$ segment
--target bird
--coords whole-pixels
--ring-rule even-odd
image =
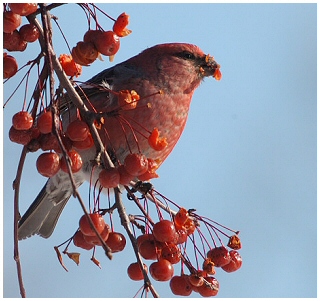
[[[140,153],[153,160],[160,166],[172,151],[179,139],[185,127],[193,94],[205,77],[212,76],[220,80],[220,66],[211,55],[207,55],[196,45],[185,43],[164,43],[146,49],[137,55],[123,62],[104,70],[79,86],[78,92],[89,110],[96,112],[108,112],[110,117],[104,118],[102,127],[99,131],[100,138],[107,152],[114,161],[122,164],[126,156],[131,153]],[[19,240],[27,238],[36,234],[44,238],[50,237],[53,232],[62,211],[73,193],[73,189],[68,173],[61,171],[49,178],[33,202],[18,222],[18,236]],[[92,162],[96,154],[96,149],[94,145],[88,150],[79,151],[83,162],[82,169],[73,175],[77,188],[86,181],[92,181]],[[118,91],[136,91],[140,98],[135,108],[126,110],[119,110]],[[62,125],[67,126],[76,116],[76,109],[66,95],[61,103],[61,112]],[[149,145],[146,135],[156,128],[166,140],[166,145],[160,150],[156,150]],[[94,178],[98,178],[99,168],[94,168]]]

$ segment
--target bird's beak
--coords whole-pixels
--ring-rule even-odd
[[[213,56],[210,56],[209,54],[207,55],[206,55],[201,59],[202,61],[200,65],[199,70],[201,74],[203,77],[208,76],[213,76],[216,80],[220,80],[222,76],[220,69],[220,65],[215,61]]]

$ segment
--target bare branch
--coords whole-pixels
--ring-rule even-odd
[[[122,200],[120,191],[117,187],[114,190],[116,204],[121,222],[122,225],[126,231],[129,237],[135,253],[137,260],[138,263],[142,272],[143,272],[144,278],[145,287],[149,289],[155,298],[159,297],[159,296],[152,284],[149,277],[144,268],[143,264],[142,259],[139,252],[136,239],[133,234],[130,226],[130,222],[124,206]]]

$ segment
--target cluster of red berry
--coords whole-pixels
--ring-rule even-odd
[[[82,66],[87,66],[95,61],[100,54],[108,56],[111,61],[120,48],[120,38],[129,35],[132,31],[126,28],[129,23],[129,15],[123,13],[114,21],[113,30],[105,31],[99,29],[95,30],[88,30],[85,34],[82,41],[78,42],[76,46],[72,48],[71,55],[64,54],[60,55],[59,60],[62,67],[68,76],[74,76],[78,77],[82,71]],[[39,38],[39,29],[33,24],[27,24],[22,26],[17,30],[21,24],[22,20],[21,16],[27,16],[35,12],[38,7],[36,3],[8,3],[10,10],[5,10],[3,14],[4,24],[3,28],[4,36],[4,49],[11,51],[23,51],[27,48],[27,43],[31,43],[35,41]],[[3,74],[5,79],[11,77],[16,74],[18,67],[16,59],[5,52],[3,56],[4,68]]]
[[[39,116],[35,125],[31,114],[26,111],[20,111],[13,116],[12,121],[12,126],[9,131],[9,136],[10,140],[16,143],[24,145],[28,145],[29,150],[34,152],[41,148],[44,151],[50,151],[41,154],[38,158],[36,164],[38,172],[44,176],[51,177],[57,173],[60,169],[66,172],[68,172],[67,164],[65,159],[60,157],[57,153],[62,153],[58,140],[52,131],[53,119],[52,111],[46,111],[39,115]],[[93,146],[93,139],[90,140],[89,129],[86,123],[76,121],[70,126],[70,130],[65,133],[62,137],[64,146],[68,152],[68,155],[71,161],[71,166],[72,172],[76,172],[80,170],[82,166],[82,160],[80,155],[72,146],[82,149]],[[77,138],[81,137],[82,140],[71,140],[72,134],[76,133]],[[77,130],[73,130],[76,126]],[[69,132],[71,136],[68,136]]]
[[[38,172],[42,175],[48,177],[54,176],[60,169],[65,172],[69,172],[65,158],[61,155],[62,151],[57,138],[52,132],[53,116],[51,111],[45,111],[38,116],[35,123],[30,113],[26,111],[20,111],[13,116],[12,121],[12,126],[9,131],[9,137],[12,142],[24,145],[28,145],[28,149],[34,152],[41,148],[44,151],[50,151],[41,154],[38,158],[36,164]],[[118,166],[104,169],[99,173],[99,181],[101,186],[105,188],[112,188],[120,185],[127,185],[136,177],[143,181],[158,177],[156,171],[159,165],[156,161],[140,153],[129,153],[126,157],[122,165],[119,161]],[[68,153],[71,163],[71,169],[74,174],[82,168],[82,159],[78,151],[90,148],[95,144],[87,124],[78,118],[68,125],[66,131],[61,133],[61,137],[63,145]],[[156,127],[150,134],[148,141],[151,147],[158,149],[166,147],[167,143],[165,138],[160,136],[158,129]]]
[[[135,281],[144,280],[146,274],[150,273],[151,277],[157,281],[168,281],[173,294],[183,296],[189,296],[193,291],[198,293],[203,297],[208,297],[217,295],[219,288],[219,281],[213,276],[216,272],[215,269],[220,267],[227,272],[233,272],[239,269],[242,264],[242,259],[240,255],[237,251],[241,248],[241,243],[239,237],[235,235],[230,236],[228,244],[230,251],[224,245],[216,246],[200,252],[195,242],[195,231],[201,232],[199,228],[201,221],[206,223],[204,219],[181,207],[174,216],[172,221],[163,218],[151,226],[147,223],[147,233],[140,235],[136,239],[139,254],[144,259],[153,261],[148,267],[145,263],[137,262],[133,262],[128,266],[127,271],[129,278]],[[100,234],[102,238],[111,249],[113,253],[124,248],[125,240],[124,236],[120,233],[110,232],[110,228],[104,221],[102,215],[93,212],[90,216],[97,230]],[[95,246],[101,245],[89,224],[86,216],[82,216],[79,223],[80,228],[73,237],[73,241],[75,245],[84,249],[90,250]],[[203,259],[201,268],[198,265],[197,259],[197,268],[193,266],[187,253],[187,244],[188,238],[196,249]],[[174,265],[181,263],[181,271],[179,275],[174,275]],[[117,236],[116,243],[111,238],[112,234]],[[188,273],[184,273],[184,267],[188,269]],[[118,249],[115,245],[122,245]],[[208,222],[206,226],[212,227]]]
[[[127,27],[129,20],[129,15],[123,13],[114,21],[113,30],[103,31],[99,29],[95,30],[89,30],[84,34],[83,41],[79,41],[76,46],[72,48],[71,55],[64,54],[60,55],[59,60],[62,67],[68,76],[74,76],[78,77],[82,71],[82,66],[88,66],[96,60],[100,54],[107,56],[112,61],[114,56],[118,51],[120,47],[120,38],[128,35],[132,32]]]
[[[235,271],[241,267],[242,261],[241,257],[237,251],[233,250],[229,251],[225,246],[211,248],[206,254],[202,254],[203,258],[202,270],[193,267],[186,253],[186,243],[189,236],[194,244],[194,233],[199,225],[197,220],[184,208],[180,208],[176,215],[174,216],[173,221],[169,220],[163,219],[153,225],[152,233],[140,235],[137,239],[137,243],[140,255],[147,260],[156,260],[149,267],[149,271],[153,279],[157,281],[170,281],[170,288],[175,295],[188,296],[194,291],[199,293],[203,297],[215,296],[218,292],[219,288],[219,283],[213,276],[215,272],[214,267],[220,267],[227,272],[231,272]],[[128,274],[131,279],[136,280],[140,280],[144,279],[141,268],[137,263],[133,263],[134,268],[130,265],[128,269]],[[237,249],[241,248],[241,244],[237,234],[230,237],[228,246],[233,249]],[[190,274],[185,274],[182,269],[181,274],[174,276],[174,265],[181,262],[181,266],[185,265],[189,270]]]
[[[22,22],[22,16],[27,16],[33,13],[37,10],[37,3],[10,3],[9,6],[10,10],[5,10],[3,14],[3,48],[9,51],[24,51],[29,43],[35,42],[39,37],[39,32],[36,26],[32,24],[26,24],[20,27]],[[11,77],[16,74],[18,69],[18,65],[16,59],[12,56],[5,53],[3,55],[3,76],[5,79]]]
[[[124,235],[118,232],[113,231],[110,226],[106,223],[102,215],[97,212],[89,214],[89,215],[95,227],[103,239],[109,247],[113,253],[120,252],[125,248],[126,242]],[[73,241],[74,245],[83,249],[90,250],[95,246],[101,246],[101,242],[91,227],[86,215],[83,215],[79,221],[79,229],[73,237]]]
[[[194,236],[195,231],[199,231],[199,222],[204,222],[204,219],[181,207],[171,220],[163,219],[160,214],[160,220],[151,226],[147,223],[147,233],[137,237],[137,245],[139,253],[144,259],[155,261],[148,266],[151,277],[157,281],[170,281],[170,288],[175,295],[189,296],[193,290],[203,296],[213,296],[217,294],[219,289],[219,283],[213,276],[215,272],[215,267],[220,267],[227,272],[233,272],[241,267],[242,259],[237,250],[241,248],[241,244],[237,235],[230,236],[228,246],[234,250],[229,250],[223,245],[210,248],[200,254],[204,260],[201,269],[193,267],[186,253],[186,246],[188,238],[196,248]],[[38,157],[36,165],[39,173],[50,178],[60,170],[68,172],[66,160],[61,155],[61,150],[56,137],[52,132],[53,116],[51,111],[46,111],[39,115],[35,122],[30,114],[24,110],[13,115],[12,126],[9,132],[9,136],[12,141],[32,147],[33,151],[40,148],[47,152],[43,153]],[[131,153],[126,156],[123,164],[119,164],[115,167],[102,170],[99,175],[99,184],[105,188],[113,188],[120,184],[128,185],[135,177],[143,181],[157,176],[156,171],[158,164],[154,160],[147,158],[142,154]],[[88,125],[79,118],[69,124],[65,132],[61,133],[62,142],[71,161],[71,172],[78,172],[82,166],[82,159],[77,150],[92,147],[94,143]],[[92,222],[103,239],[113,252],[121,251],[125,245],[125,237],[120,233],[111,231],[110,225],[106,224],[101,214],[95,212],[90,215]],[[91,228],[85,215],[80,218],[79,229],[73,237],[75,246],[88,250],[102,244]],[[159,150],[167,146],[166,138],[160,136],[159,130],[155,128],[150,134],[148,141],[151,147]],[[133,280],[144,280],[144,275],[139,262],[134,262],[128,268],[128,275]],[[188,275],[182,271],[180,275],[174,275],[174,265],[178,263],[185,265],[189,270]],[[143,269],[148,273],[148,267],[144,264]]]
[[[88,30],[85,34],[82,41],[78,42],[76,46],[72,50],[72,56],[75,62],[83,66],[87,66],[95,61],[100,53],[103,55],[109,56],[112,61],[113,57],[118,51],[120,47],[120,37],[123,37],[131,33],[131,31],[125,27],[129,24],[129,17],[126,13],[122,13],[115,22],[113,27],[113,31],[92,30]]]

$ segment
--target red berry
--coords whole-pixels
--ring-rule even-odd
[[[146,157],[142,154],[128,154],[125,159],[124,162],[124,166],[127,172],[133,176],[137,176],[141,175],[147,171],[148,169],[148,161]]]
[[[28,151],[31,152],[35,152],[40,149],[40,145],[38,140],[36,139],[32,139],[28,145]]]
[[[66,151],[70,151],[72,148],[73,143],[72,142],[70,139],[63,134],[60,133],[60,135],[63,145],[66,150]],[[41,135],[44,136],[50,135],[54,136],[56,143],[53,143],[52,148],[56,152],[61,154],[62,152],[61,148],[56,137],[55,137],[53,133],[49,133],[51,134]]]
[[[81,156],[78,152],[72,149],[68,153],[68,155],[71,161],[71,169],[73,173],[75,173],[81,170],[83,164]],[[68,168],[67,166],[66,159],[63,157],[61,160],[61,170],[65,172],[68,172]]]
[[[148,168],[146,172],[141,175],[138,176],[139,180],[143,181],[147,181],[153,178],[157,178],[159,177],[156,171],[158,169],[159,165],[152,159],[148,158]]]
[[[179,276],[175,276],[171,278],[170,282],[170,286],[171,290],[174,295],[184,296],[188,296],[190,295],[192,291],[192,287],[189,282],[188,280],[188,276],[186,275],[183,275]]]
[[[203,297],[207,297],[216,296],[219,290],[219,283],[216,278],[212,277],[204,277],[205,282],[204,282],[202,286],[198,287],[198,291],[201,296]]]
[[[84,235],[84,240],[87,242],[97,246],[102,246],[102,243],[96,234],[92,235]],[[111,230],[109,225],[107,224],[105,224],[104,230],[100,233],[102,240],[105,241],[107,240]]]
[[[137,237],[137,246],[140,247],[140,246],[144,241],[149,240],[155,240],[153,235],[149,233],[145,234],[143,234]]]
[[[101,30],[90,30],[92,29],[89,30],[84,34],[83,41],[87,43],[89,42],[94,43],[94,42],[99,36],[100,34],[101,36],[102,32]]]
[[[3,33],[3,48],[8,50],[9,51],[23,51],[25,50],[27,46],[27,42],[23,40],[20,34],[17,30],[15,30],[11,33]]]
[[[160,131],[157,129],[159,128],[154,128],[152,132],[148,138],[148,142],[150,146],[151,147],[155,150],[157,151],[161,151],[166,148],[168,144],[167,139],[166,137],[160,137]]]
[[[219,246],[221,247],[216,247],[208,251],[207,256],[208,258],[212,260],[216,267],[221,267],[227,264],[231,261],[231,257],[228,251],[224,246]]]
[[[59,57],[59,61],[63,69],[67,76],[75,76],[77,77],[81,75],[82,71],[82,66],[76,63],[73,59],[71,55],[63,54],[62,53]]]
[[[18,65],[16,60],[13,56],[5,54],[4,52],[3,61],[3,78],[5,79],[9,78],[13,76],[17,73],[18,69]]]
[[[153,234],[156,240],[157,240],[161,242],[171,242],[175,241],[176,237],[177,237],[177,233],[175,229],[174,223],[169,220],[162,220],[154,224],[153,230]]]
[[[80,218],[79,222],[79,226],[81,231],[84,235],[92,236],[95,236],[95,233],[93,229],[91,228],[90,223],[86,215],[84,215]],[[103,216],[102,216],[97,212],[95,213],[93,213],[89,214],[90,217],[95,227],[100,234],[105,228],[106,223],[105,222]]]
[[[160,254],[162,248],[162,244],[154,239],[153,235],[150,236],[152,236],[151,238],[147,238],[140,242],[140,244],[138,240],[138,247],[140,255],[145,259],[150,260],[154,260],[158,258],[158,254]]]
[[[81,41],[77,43],[77,44],[72,50],[72,56],[74,61],[79,64],[84,66],[88,66],[89,64],[93,63],[98,56],[98,52],[93,43],[89,42],[83,42]]]
[[[194,221],[191,217],[188,217],[187,221],[184,224],[182,228],[186,230],[187,234],[190,235],[193,233],[194,233],[195,229],[196,229],[196,225]]]
[[[91,133],[88,133],[88,135],[86,139],[82,141],[72,141],[73,146],[78,149],[87,149],[91,148],[94,144],[94,141],[92,137]]]
[[[51,177],[53,176],[59,171],[60,167],[60,160],[59,155],[53,152],[48,152],[50,153],[44,153],[39,156],[36,162],[36,166],[39,173],[44,176],[47,177]]]
[[[33,119],[30,113],[26,111],[20,111],[13,116],[12,121],[13,127],[18,130],[27,130],[31,128],[33,124]]]
[[[37,40],[38,40],[40,34],[38,28],[33,24],[24,24],[19,30],[20,35],[23,40],[31,43],[36,41]]]
[[[176,229],[177,235],[177,236],[175,240],[174,241],[175,244],[181,244],[186,242],[188,238],[188,234],[186,230],[184,229],[178,229],[177,231]]]
[[[37,3],[9,3],[9,6],[12,11],[21,16],[26,16],[36,11],[37,9]]]
[[[73,238],[73,242],[75,246],[88,250],[92,249],[94,246],[93,244],[89,243],[85,240],[84,235],[79,229],[74,236]]]
[[[168,260],[170,263],[175,264],[179,262],[180,262],[181,256],[181,252],[178,246],[173,243],[167,243],[162,247],[161,254],[161,258]]]
[[[120,175],[117,168],[109,168],[107,169],[103,169],[99,174],[99,181],[102,187],[107,188],[113,188],[118,186],[119,184],[120,179]]]
[[[37,119],[37,126],[40,132],[44,134],[47,134],[52,132],[52,125],[53,119],[52,112],[50,111],[45,111],[47,112],[43,112]]]
[[[140,98],[139,94],[134,90],[120,90],[118,93],[118,97],[119,107],[123,110],[131,110],[136,108],[138,103],[138,101]]]
[[[12,126],[9,131],[9,138],[11,141],[19,144],[26,145],[32,140],[32,131],[28,130],[17,130]]]
[[[108,239],[107,238],[106,243],[110,248],[113,254],[114,253],[119,252],[123,250],[124,249],[126,244],[126,240],[123,234],[116,232],[110,232]]]
[[[78,119],[73,121],[68,125],[66,132],[67,136],[73,141],[84,141],[87,137],[90,131],[88,125],[83,121]]]
[[[117,167],[120,177],[119,184],[123,185],[127,185],[133,180],[133,176],[127,172],[124,166],[125,165],[120,165],[119,167],[118,165],[118,169]]]
[[[36,126],[34,126],[30,129],[31,133],[31,138],[33,139],[37,139],[39,138],[41,134],[39,130]]]
[[[231,249],[237,250],[241,249],[241,242],[240,238],[236,235],[232,235],[229,239],[228,243],[228,247],[233,248]]]
[[[102,54],[107,56],[111,56],[116,54],[120,47],[120,40],[118,36],[112,31],[104,31],[106,32],[101,32],[96,38],[93,43],[97,50]]]
[[[51,150],[55,150],[59,148],[59,144],[57,139],[55,135],[52,133],[48,133],[50,134],[41,134],[41,136],[39,139],[40,146],[43,151]]]
[[[230,254],[231,258],[231,261],[227,264],[223,266],[222,267],[223,270],[227,272],[233,272],[239,269],[242,265],[242,259],[240,255],[237,251],[233,250],[231,250],[229,254]]]
[[[6,33],[11,33],[21,25],[21,17],[20,15],[15,13],[12,11],[5,11],[3,14],[3,32]]]
[[[178,210],[178,211],[176,215],[174,217],[174,222],[175,226],[180,227],[184,226],[189,216],[188,211],[188,210],[182,207]]]
[[[215,274],[215,267],[214,269],[215,264],[213,262],[210,258],[206,258],[204,261],[202,266],[203,270],[204,271],[208,274],[213,275]]]
[[[128,15],[124,12],[118,17],[113,26],[113,30],[119,37],[123,37],[126,36],[132,32],[132,31],[126,28],[126,27],[129,23],[129,15]]]
[[[174,269],[173,266],[168,260],[164,259],[160,259],[157,261],[152,263],[149,268],[150,274],[154,280],[155,279],[157,281],[167,281],[171,279],[174,273]]]
[[[192,287],[200,287],[204,282],[204,277],[203,279],[204,274],[203,271],[199,270],[198,270],[188,276],[188,280]]]
[[[130,264],[127,270],[128,275],[130,279],[136,281],[143,280],[144,278],[144,276],[140,266],[138,262],[135,262]],[[147,272],[147,267],[144,263],[143,265],[146,272]]]

